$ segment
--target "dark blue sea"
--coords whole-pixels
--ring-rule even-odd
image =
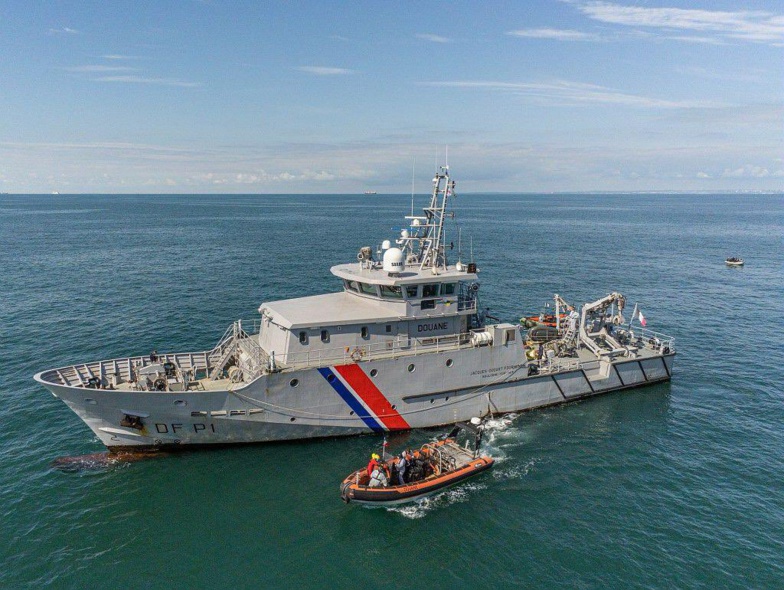
[[[78,362],[158,351],[199,350],[213,346],[233,319],[252,319],[263,301],[339,290],[329,266],[355,259],[357,248],[395,237],[411,204],[406,195],[168,196],[0,196],[0,588],[27,588],[383,588],[784,589],[784,271],[784,197],[777,195],[582,194],[578,195],[474,194],[458,196],[454,205],[462,231],[463,261],[472,254],[480,269],[482,305],[504,321],[539,312],[555,291],[577,305],[618,290],[639,306],[652,329],[674,335],[678,352],[672,382],[515,416],[498,416],[492,423],[486,450],[498,460],[494,470],[418,505],[393,509],[369,509],[341,503],[337,484],[382,443],[377,436],[255,446],[188,453],[117,466],[68,472],[51,467],[53,459],[104,450],[88,428],[62,403],[33,381],[35,371]],[[439,432],[418,431],[389,438],[392,449],[425,441]],[[731,254],[745,258],[745,268],[727,268],[722,261]]]

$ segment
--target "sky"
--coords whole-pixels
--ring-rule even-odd
[[[410,192],[413,176],[417,193],[427,192],[435,165],[447,162],[461,192],[680,191],[784,191],[784,1],[574,0],[399,2],[165,0],[122,2],[0,0],[0,193],[305,193]]]

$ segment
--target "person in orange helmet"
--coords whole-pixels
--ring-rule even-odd
[[[371,477],[374,470],[380,467],[379,459],[380,461],[380,457],[377,453],[372,453],[371,458],[367,466],[367,471],[368,477]]]

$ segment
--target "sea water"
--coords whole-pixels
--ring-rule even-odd
[[[359,247],[395,238],[410,204],[404,195],[194,196],[0,196],[0,584],[2,588],[646,588],[784,588],[784,394],[782,328],[784,202],[781,195],[554,195],[459,195],[454,204],[462,231],[448,234],[450,260],[477,261],[481,280],[481,305],[505,322],[539,312],[555,291],[578,306],[618,290],[639,306],[652,329],[674,335],[678,352],[672,382],[493,420],[485,448],[498,461],[493,470],[420,503],[388,509],[369,509],[340,502],[338,483],[381,447],[377,436],[259,445],[190,453],[69,473],[50,466],[57,457],[99,452],[103,448],[87,427],[63,404],[31,379],[36,371],[73,363],[159,351],[200,350],[212,347],[233,319],[252,318],[263,301],[337,291],[341,284],[328,272],[331,265],[353,260]],[[439,431],[418,431],[389,436],[391,450],[424,443]],[[743,256],[744,268],[726,268],[725,257]]]

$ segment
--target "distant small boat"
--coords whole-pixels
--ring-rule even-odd
[[[363,192],[365,193],[363,194],[368,195],[376,195],[377,193],[376,191],[368,190],[367,190]]]
[[[57,195],[61,194],[57,191],[52,191],[51,195],[52,194],[53,195]]]
[[[725,260],[725,264],[729,266],[738,267],[743,266],[745,261],[741,258],[735,257],[731,257],[726,259]]]

